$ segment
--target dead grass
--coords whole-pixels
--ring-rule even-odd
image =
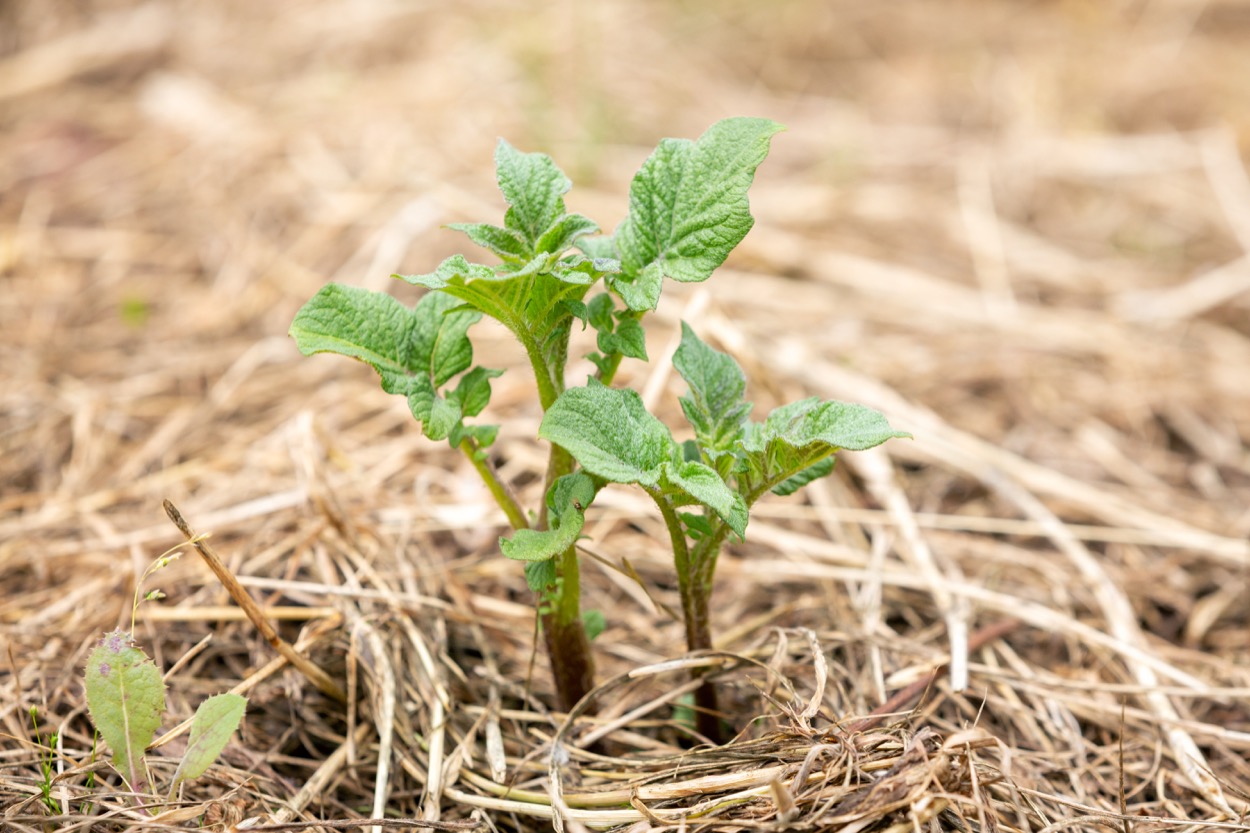
[[[1247,830],[1250,801],[1250,178],[1250,18],[1237,2],[1063,3],[463,3],[447,6],[379,2],[231,3],[0,3],[0,827],[6,831],[158,829],[335,829],[360,818],[429,829],[860,830]],[[459,244],[440,224],[497,213],[489,159],[495,137],[551,152],[577,182],[571,205],[611,225],[622,215],[628,178],[660,135],[694,136],[719,116],[766,115],[788,124],[752,193],[758,226],[714,284],[670,289],[649,333],[651,355],[663,356],[683,315],[746,365],[760,407],[810,393],[873,404],[917,439],[847,459],[802,501],[766,503],[721,567],[716,603],[721,653],[685,661],[658,519],[629,491],[607,491],[588,523],[586,596],[610,624],[596,645],[602,683],[595,716],[554,714],[521,572],[495,551],[503,520],[462,460],[418,437],[402,404],[378,392],[367,369],[329,358],[301,360],[284,333],[297,306],[331,278],[381,288],[392,270],[424,271]],[[265,611],[280,637],[345,693],[342,705],[284,662],[193,553],[157,576],[168,602],[143,606],[136,637],[170,675],[170,728],[208,694],[232,688],[251,698],[241,737],[176,803],[121,793],[86,720],[80,668],[98,633],[127,622],[135,577],[179,536],[160,508],[170,498]],[[539,414],[523,367],[500,379],[491,413],[506,425],[495,452],[504,473],[532,503],[543,452],[530,441]],[[741,735],[725,748],[698,746],[678,701],[692,661],[713,668]],[[678,419],[675,383],[662,360],[637,382],[660,413]],[[167,730],[150,754],[158,783],[172,773],[184,735]],[[486,365],[511,364],[505,341],[484,326]],[[54,762],[49,802],[40,799],[41,759]],[[627,558],[653,597],[617,570]]]

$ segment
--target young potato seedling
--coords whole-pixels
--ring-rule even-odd
[[[768,491],[787,495],[831,471],[836,451],[865,449],[906,434],[893,430],[881,414],[861,406],[808,399],[778,408],[762,422],[750,421],[745,376],[734,359],[707,346],[685,322],[674,365],[690,389],[680,402],[695,438],[681,444],[645,407],[638,392],[611,386],[622,359],[648,360],[641,320],[657,306],[665,280],[706,281],[753,226],[746,192],[780,125],[761,118],[733,118],[716,123],[697,140],[665,139],[633,178],[628,215],[612,236],[601,236],[594,221],[565,209],[564,196],[572,185],[548,155],[519,152],[501,139],[495,155],[498,184],[508,205],[503,224],[452,224],[501,261],[488,267],[454,255],[429,274],[396,277],[429,290],[413,309],[384,294],[330,283],[299,310],[290,331],[302,353],[334,352],[364,361],[378,371],[384,391],[404,396],[427,437],[447,441],[469,458],[515,530],[499,544],[505,557],[524,562],[527,581],[539,598],[540,620],[562,709],[572,708],[593,686],[594,667],[586,625],[580,606],[578,549],[586,511],[606,483],[635,484],[653,500],[668,527],[690,651],[711,649],[709,603],[717,557],[729,537],[743,538],[751,506]],[[550,443],[543,503],[531,520],[493,468],[487,452],[498,427],[464,422],[483,412],[500,371],[473,365],[469,328],[486,314],[510,330],[530,361],[543,414],[538,436]],[[582,387],[565,385],[572,327],[594,328],[597,349],[586,356],[597,370]],[[702,732],[719,737],[714,690],[705,684],[696,695]]]

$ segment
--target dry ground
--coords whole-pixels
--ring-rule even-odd
[[[637,829],[1062,830],[1250,829],[1250,451],[1250,10],[1239,2],[623,2],[121,2],[0,1],[0,826],[6,831],[193,827],[386,817],[450,829],[544,830],[553,823]],[[461,242],[441,224],[498,217],[490,158],[496,137],[552,154],[576,182],[569,204],[612,228],[623,214],[629,177],[660,136],[692,136],[727,115],[766,115],[786,124],[752,191],[756,227],[725,270],[704,286],[670,289],[648,332],[653,356],[665,353],[681,316],[746,365],[760,407],[808,394],[871,403],[917,439],[852,456],[803,500],[767,503],[722,566],[715,607],[726,658],[721,679],[744,736],[725,750],[692,749],[668,697],[685,677],[654,664],[682,653],[673,582],[657,520],[629,491],[610,491],[591,520],[586,595],[609,619],[596,648],[602,679],[636,675],[603,691],[595,720],[550,715],[544,659],[530,669],[533,617],[520,571],[495,551],[503,520],[462,460],[420,438],[402,402],[380,393],[368,368],[328,356],[302,360],[285,334],[295,309],[329,279],[417,296],[389,273],[427,271]],[[344,707],[280,662],[193,552],[156,576],[168,600],[141,607],[136,638],[170,674],[168,730],[211,692],[246,688],[251,710],[222,762],[172,804],[121,793],[118,776],[95,756],[79,672],[98,633],[128,623],[136,576],[179,537],[160,507],[174,501],[292,640],[349,691]],[[491,415],[507,424],[495,452],[504,473],[532,503],[542,458],[527,370],[519,366],[498,382]],[[659,364],[626,370],[668,418],[682,389]],[[481,324],[485,365],[515,365],[498,333]],[[182,735],[150,752],[156,780],[169,778]],[[648,582],[655,602],[614,569],[626,558]],[[52,761],[51,794],[39,797],[40,760]]]

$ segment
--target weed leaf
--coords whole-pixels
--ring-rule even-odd
[[[612,238],[622,261],[622,278],[616,281],[617,289],[633,310],[654,309],[658,296],[658,280],[664,276],[685,282],[705,281],[753,226],[747,194],[757,168],[767,154],[771,137],[784,127],[767,119],[737,118],[717,122],[695,142],[682,139],[664,139],[635,176],[631,185],[629,214]],[[628,287],[641,282],[641,292]]]
[[[207,698],[198,708],[192,719],[188,747],[175,774],[170,790],[171,796],[182,781],[196,778],[203,774],[218,757],[243,718],[247,702],[246,698],[234,693],[223,693]]]
[[[147,791],[147,776],[142,753],[155,734],[165,705],[164,688],[160,672],[144,652],[130,642],[129,634],[121,631],[107,633],[88,657],[85,676],[87,700],[91,718],[103,738],[113,751],[113,762],[133,791],[141,793]]]

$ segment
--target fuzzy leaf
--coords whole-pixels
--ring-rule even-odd
[[[759,435],[765,442],[779,442],[796,449],[820,443],[836,449],[863,450],[877,446],[892,438],[911,438],[910,434],[892,429],[882,414],[865,406],[835,401],[822,401],[813,397],[779,407],[769,414]]]
[[[247,702],[246,698],[234,693],[222,693],[208,698],[202,703],[193,716],[187,750],[175,774],[170,792],[173,793],[181,782],[201,776],[219,756],[243,718]]]
[[[686,283],[706,280],[754,225],[746,195],[756,170],[768,153],[770,138],[784,127],[767,119],[735,118],[714,123],[696,142],[682,139],[664,139],[643,165],[631,184],[629,217],[619,226],[613,238],[621,259],[626,284],[637,280],[648,267],[657,263],[660,274]],[[653,285],[656,277],[651,274],[644,283]],[[638,310],[637,299],[629,301],[631,309]]]
[[[508,262],[523,262],[533,254],[526,243],[516,231],[488,224],[454,223],[446,227],[463,232],[476,244],[489,250]]]
[[[432,273],[413,275],[394,275],[392,276],[412,284],[435,290],[440,290],[467,283],[474,280],[506,280],[510,275],[500,274],[490,267],[471,263],[462,255],[457,254],[447,258]]]
[[[707,506],[723,519],[739,537],[743,537],[748,521],[748,508],[742,496],[730,488],[715,470],[699,462],[687,461],[669,466],[665,469],[666,480],[700,503]]]
[[[553,558],[575,544],[584,526],[584,512],[593,500],[596,492],[592,479],[585,474],[577,473],[558,478],[549,492],[547,503],[552,527],[547,530],[522,529],[515,531],[511,539],[501,538],[499,543],[502,553],[510,559],[529,562],[542,561]]]
[[[509,206],[505,219],[506,227],[519,233],[527,243],[531,252],[539,252],[538,242],[565,212],[563,195],[571,189],[571,182],[545,153],[522,153],[502,139],[498,143],[495,155],[497,182]]]
[[[581,237],[599,231],[599,226],[592,220],[580,214],[564,214],[551,227],[547,229],[537,241],[535,246],[536,252],[560,255]]]
[[[442,399],[437,389],[472,364],[472,347],[466,330],[481,318],[480,312],[463,309],[454,296],[441,292],[428,292],[412,310],[389,295],[330,283],[300,309],[289,331],[303,355],[329,351],[363,361],[378,371],[384,391],[407,396],[410,410],[431,439],[444,439],[460,423],[462,404]],[[486,405],[479,400],[483,393],[489,398],[489,384],[482,390],[480,378],[481,369],[469,382],[474,407]]]
[[[794,493],[811,482],[831,473],[835,466],[835,461],[833,457],[828,457],[800,471],[774,487],[771,491],[780,496],[787,496]]]
[[[764,423],[750,423],[745,426],[740,446],[749,467],[765,481],[775,483],[774,488],[784,490],[792,486],[796,489],[827,472],[809,469],[840,450],[862,450],[873,447],[893,438],[910,438],[910,434],[892,429],[882,414],[860,405],[809,398],[779,407],[770,413]]]
[[[633,318],[624,318],[618,322],[614,332],[606,333],[601,331],[597,338],[597,347],[605,353],[618,353],[626,357],[646,361],[648,358],[646,348],[645,332],[638,320]]]
[[[736,441],[742,437],[744,423],[752,407],[751,403],[744,401],[746,381],[743,371],[733,358],[704,344],[686,323],[682,321],[682,339],[673,359],[674,366],[689,386],[689,395],[679,400],[687,419],[695,430],[699,445],[711,459],[732,450]]]
[[[539,436],[567,450],[588,472],[613,482],[654,486],[658,483],[664,464],[673,458],[676,446],[668,428],[646,410],[638,393],[632,390],[610,388],[592,379],[589,386],[567,389],[548,410],[540,425]]]
[[[143,793],[147,788],[147,774],[142,752],[152,740],[165,707],[164,688],[160,672],[143,651],[131,643],[129,634],[121,631],[107,633],[88,657],[85,673],[87,702],[92,720],[105,741],[113,751],[113,762],[133,791]]]
[[[544,594],[556,584],[557,572],[554,560],[548,559],[544,560],[525,562],[524,569],[527,584],[531,591],[538,594]]]

